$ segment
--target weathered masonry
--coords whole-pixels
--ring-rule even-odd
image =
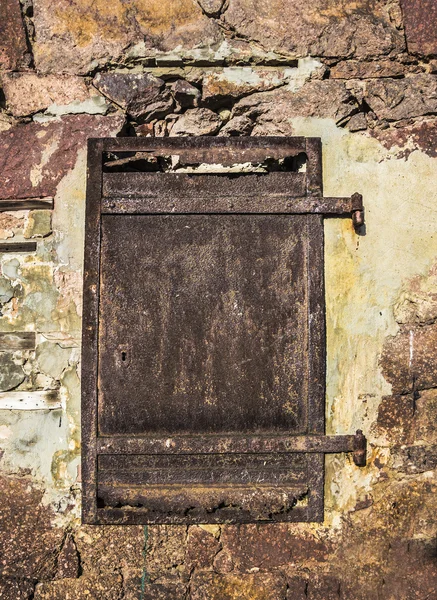
[[[0,600],[431,600],[437,590],[437,210],[437,2],[429,0],[0,0]],[[85,218],[89,137],[92,163],[94,220]],[[85,226],[91,227],[87,243],[87,293],[83,297]],[[326,324],[307,320],[315,311],[317,302]],[[300,259],[319,252],[318,268]],[[358,191],[365,201],[365,226],[360,225],[361,206]],[[90,390],[81,413],[82,387]],[[90,337],[82,356],[82,333]],[[263,203],[263,213],[249,211]]]
[[[349,436],[325,436],[325,317],[323,216],[350,216],[357,228],[363,226],[363,204],[359,193],[349,198],[324,198],[322,186],[322,150],[320,138],[195,138],[161,141],[97,139],[89,140],[82,365],[83,520],[90,523],[205,523],[271,521],[324,521],[324,453],[353,452],[356,465],[366,463],[366,441],[361,431]],[[246,172],[236,170],[244,163]]]

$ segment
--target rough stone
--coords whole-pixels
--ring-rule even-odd
[[[79,77],[64,75],[39,75],[33,72],[22,72],[20,73],[7,73],[2,76],[2,84],[9,110],[16,116],[26,116],[45,109],[52,104],[68,104],[75,100],[80,102],[89,98],[89,92],[85,81]]]
[[[36,349],[36,359],[40,369],[44,373],[55,379],[59,380],[63,372],[68,366],[68,362],[72,351],[68,348],[65,349],[56,344],[46,341],[38,345]]]
[[[379,119],[383,120],[394,121],[432,114],[437,112],[437,76],[417,74],[403,79],[386,79],[369,81],[366,86],[365,99],[367,103]]]
[[[144,567],[144,551],[146,540],[144,528],[139,526],[103,526],[99,527],[91,526],[83,526],[75,533],[74,538],[76,546],[81,558],[81,567],[84,573],[99,574],[104,580],[106,575],[114,572],[114,566],[124,574],[135,570],[141,573]]]
[[[405,74],[405,65],[395,60],[385,60],[365,62],[354,60],[340,61],[330,69],[330,77],[334,79],[360,79],[375,78],[398,77]]]
[[[286,591],[286,582],[280,575],[268,573],[263,573],[239,575],[221,575],[213,573],[208,573],[196,572],[192,578],[191,583],[191,600],[232,600],[279,600],[285,597]]]
[[[399,448],[401,449],[394,449],[395,463],[397,470],[408,474],[414,474],[423,473],[429,471],[435,471],[437,468],[437,446],[421,445],[415,445]]]
[[[91,600],[120,600],[122,592],[122,578],[117,574],[107,575],[104,579],[97,577],[81,577],[78,579],[66,579],[49,582],[40,583],[36,586],[35,591],[34,600]]]
[[[361,131],[367,129],[367,119],[365,113],[357,113],[352,115],[347,124],[347,128],[352,132]]]
[[[14,295],[14,289],[10,281],[4,278],[0,278],[0,303],[3,304],[9,302]]]
[[[197,107],[201,94],[200,90],[191,84],[187,81],[183,79],[178,79],[172,86],[172,92],[174,97],[176,101],[182,108],[186,108]]]
[[[141,587],[141,596],[138,596],[138,590],[134,591],[133,590],[132,600],[155,600],[180,600],[186,597],[187,586],[182,583],[168,583],[164,584],[160,583],[161,584],[146,584]]]
[[[411,394],[388,396],[384,396],[379,406],[377,423],[378,431],[387,437],[390,444],[397,445],[401,444],[410,445],[416,443],[433,445],[437,444],[437,432],[435,426],[437,415],[437,390],[430,389]]]
[[[19,386],[25,380],[25,374],[21,366],[16,364],[13,360],[11,354],[0,352],[0,392],[3,392],[11,390]]]
[[[208,569],[212,564],[215,556],[218,552],[220,548],[220,543],[215,536],[197,526],[189,528],[187,539],[187,543],[186,556],[185,560],[188,570],[191,570],[195,568]]]
[[[298,536],[291,533],[289,525],[285,524],[253,525],[251,524],[238,527],[223,527],[222,534],[220,539],[224,550],[229,553],[237,570],[248,571],[255,568],[261,568],[265,569],[278,567],[293,561],[299,561],[303,562],[310,559],[324,561],[328,555],[328,548],[326,544],[316,538],[304,535]]]
[[[407,45],[409,52],[421,55],[433,55],[437,54],[437,6],[434,0],[401,0],[404,17]]]
[[[18,276],[18,269],[20,265],[18,259],[14,258],[2,264],[2,273],[7,277],[10,279],[16,279]]]
[[[177,526],[167,527],[158,525],[148,528],[147,547],[147,561],[146,568],[152,582],[161,577],[166,577],[174,575],[180,575],[185,571],[184,563],[186,552],[187,534],[185,526]]]
[[[434,323],[437,319],[437,266],[433,266],[426,275],[417,277],[410,281],[408,287],[402,293],[400,298],[394,307],[394,311],[396,322],[400,324],[410,324],[429,325]]]
[[[370,130],[371,135],[380,141],[386,148],[391,149],[398,147],[400,148],[397,156],[400,158],[407,158],[416,150],[422,151],[431,157],[437,157],[437,124],[434,120],[405,125],[404,127],[384,129],[375,128]]]
[[[436,552],[435,538],[430,540],[426,539],[419,539],[397,540],[392,543],[387,559],[387,568],[384,578],[384,593],[387,598],[426,599],[432,599],[437,588],[437,567],[435,558]]]
[[[155,125],[156,124],[148,122],[150,123],[146,123],[136,126],[135,129],[136,136],[141,137],[153,137],[154,135],[154,129]]]
[[[234,136],[249,135],[253,128],[254,124],[252,120],[246,116],[242,116],[238,117],[235,117],[229,120],[220,131],[218,135],[225,136]]]
[[[13,119],[8,115],[0,111],[0,132],[6,131],[10,129],[13,125]]]
[[[26,224],[23,234],[25,238],[45,237],[49,235],[52,231],[51,222],[51,212],[48,210],[35,210],[29,212],[28,218]]]
[[[384,346],[380,362],[382,367],[384,376],[392,385],[393,394],[401,394],[410,393],[414,390],[419,390],[437,387],[437,365],[433,353],[437,343],[437,324],[424,327],[412,326],[406,331],[387,339]]]
[[[104,97],[99,95],[95,95],[83,101],[74,101],[66,105],[60,105],[54,104],[49,106],[45,112],[45,115],[61,116],[68,114],[80,114],[84,113],[92,115],[100,114],[104,115],[108,112],[110,105]],[[35,115],[33,120],[37,120],[37,115]]]
[[[0,239],[5,240],[14,237],[14,235],[22,230],[24,226],[25,222],[24,213],[18,212],[0,212]]]
[[[52,525],[54,514],[50,507],[44,507],[41,503],[43,492],[33,487],[30,479],[23,477],[1,477],[0,484],[2,503],[2,509],[0,513],[0,545],[2,552],[0,559],[0,577],[14,577],[20,579],[27,578],[37,580],[48,579],[54,575],[56,568],[56,557],[61,545],[64,534],[63,529]]]
[[[175,123],[172,128],[170,134],[172,136],[195,136],[214,135],[219,129],[222,123],[222,122],[219,116],[207,108],[197,108],[187,110]]]
[[[54,196],[59,182],[75,163],[79,149],[84,147],[88,137],[101,137],[110,136],[119,132],[125,119],[118,115],[107,117],[85,115],[67,116],[67,117],[44,124],[29,123],[0,134],[0,197],[5,199]],[[26,147],[26,153],[21,151]]]
[[[287,593],[286,600],[307,600],[307,588],[308,584],[307,580],[301,577],[292,577],[287,579]]]
[[[308,600],[338,600],[341,596],[340,590],[341,586],[339,580],[332,576],[326,575],[312,574],[308,582],[306,593]]]
[[[177,48],[183,48],[185,52],[202,48],[209,48],[220,42],[221,36],[218,25],[203,14],[199,5],[194,0],[182,0],[178,2],[171,0],[133,0],[127,3],[122,0],[113,0],[109,3],[105,3],[100,0],[92,5],[86,0],[34,0],[34,18],[36,37],[34,48],[35,61],[38,71],[45,73],[50,72],[64,72],[82,74],[111,62],[116,62],[128,48],[138,56],[153,56],[163,52],[171,52]]]
[[[414,405],[415,401],[412,394],[406,395],[385,396],[382,400],[378,412],[378,426],[389,439],[397,441],[401,443],[407,443],[412,441],[414,417]]]
[[[235,100],[243,96],[256,92],[267,91],[282,86],[288,82],[292,71],[289,69],[254,69],[250,67],[232,67],[224,69],[222,72],[213,72],[206,75],[203,80],[202,91],[202,102],[206,105],[212,107],[217,107]]]
[[[222,18],[225,24],[240,36],[260,43],[264,49],[290,53],[294,56],[356,57],[362,59],[384,55],[394,51],[399,52],[405,47],[402,35],[393,24],[383,2],[376,0],[347,0],[343,1],[315,0],[305,3],[297,3],[292,0],[268,0],[261,4],[253,0],[230,0],[229,5]]]
[[[34,589],[34,584],[30,581],[25,579],[7,578],[0,578],[0,598],[3,600],[29,600],[32,596]]]
[[[208,16],[218,16],[220,13],[224,5],[226,0],[198,0],[200,5]]]
[[[161,93],[165,85],[164,81],[148,73],[127,73],[108,72],[97,74],[93,81],[93,85],[102,93],[119,106],[124,109],[133,117],[139,117],[146,113],[150,112],[149,106],[157,102],[161,101]]]
[[[0,67],[6,70],[13,70],[18,68],[23,64],[27,50],[27,45],[25,32],[23,24],[20,4],[19,0],[3,0],[0,5]]]
[[[335,119],[337,123],[341,123],[358,110],[358,102],[351,93],[340,81],[311,81],[295,92],[278,90],[252,95],[237,102],[233,110],[233,116],[245,115],[256,120],[256,125],[251,135],[267,135],[276,133],[292,134],[291,119],[296,116],[330,118]]]
[[[58,557],[57,564],[57,570],[55,575],[55,579],[77,578],[80,574],[80,563],[79,556],[75,542],[71,534],[67,536]]]
[[[228,573],[233,571],[234,566],[232,558],[227,551],[220,551],[216,556],[214,560],[213,566],[215,571],[219,573]]]

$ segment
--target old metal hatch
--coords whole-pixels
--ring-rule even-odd
[[[324,453],[352,451],[356,465],[365,465],[366,440],[362,434],[325,436],[325,332],[323,216],[350,216],[358,227],[364,215],[360,194],[347,198],[324,198],[322,188],[322,152],[319,138],[239,138],[89,139],[85,257],[82,367],[83,521],[89,523],[198,523],[323,520]]]

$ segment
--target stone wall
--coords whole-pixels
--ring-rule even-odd
[[[0,161],[0,237],[3,243],[37,241],[36,253],[1,253],[0,332],[36,332],[35,344],[20,344],[13,335],[0,337],[0,599],[57,600],[91,598],[106,600],[186,599],[295,600],[423,600],[437,597],[436,491],[437,437],[437,225],[435,216],[437,153],[437,9],[434,0],[149,0],[0,0],[0,66],[1,72]],[[367,468],[357,469],[348,455],[331,455],[326,459],[325,522],[321,524],[214,526],[93,527],[80,525],[80,345],[86,138],[119,135],[142,136],[191,135],[318,135],[323,141],[325,195],[341,196],[360,191],[364,197],[367,224],[365,235],[356,235],[349,219],[325,220],[328,345],[327,432],[337,435],[363,429],[369,441]]]

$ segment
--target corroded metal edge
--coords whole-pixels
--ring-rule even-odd
[[[306,506],[290,506],[288,510],[273,514],[265,519],[239,507],[229,515],[224,513],[180,514],[176,511],[166,514],[160,509],[148,512],[138,508],[98,508],[97,467],[97,454],[109,440],[98,439],[97,424],[97,394],[98,318],[100,258],[100,220],[102,212],[111,212],[111,207],[102,206],[102,152],[127,151],[144,151],[157,154],[177,154],[192,161],[229,164],[261,160],[271,156],[278,158],[290,156],[305,152],[308,158],[306,179],[307,195],[300,199],[300,211],[296,211],[297,201],[289,213],[351,214],[356,228],[363,224],[362,196],[355,194],[350,198],[323,198],[321,142],[319,138],[173,138],[159,139],[109,138],[88,140],[87,203],[84,278],[84,307],[82,354],[82,432],[83,523],[175,523],[279,521],[322,521],[323,514],[324,454],[330,451],[354,451],[354,462],[359,465],[365,464],[365,436],[340,436],[334,444],[336,450],[330,449],[329,436],[324,436],[325,346],[323,266],[323,219],[316,214],[309,221],[310,243],[307,260],[313,259],[320,267],[315,275],[308,275],[310,338],[316,347],[309,356],[310,367],[309,396],[314,414],[310,424],[310,432],[322,435],[309,437],[319,440],[318,452],[309,455],[308,459],[310,464]],[[347,447],[339,450],[340,439]],[[234,212],[228,205],[222,212]],[[307,440],[307,448],[317,448]],[[145,442],[136,438],[133,443]],[[136,206],[136,212],[141,212],[141,207]],[[173,206],[168,212],[174,212]],[[302,452],[314,452],[307,449]]]

